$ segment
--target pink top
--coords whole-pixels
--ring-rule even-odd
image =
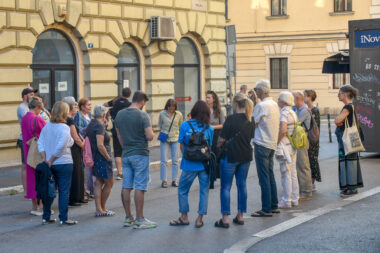
[[[23,141],[24,154],[25,162],[27,161],[27,156],[29,151],[29,147],[26,143],[33,137],[33,132],[35,132],[35,135],[39,138],[42,129],[46,124],[42,117],[38,116],[31,112],[27,112],[22,119],[21,126]],[[25,198],[30,199],[34,199],[37,197],[35,189],[35,169],[26,164],[26,193]],[[36,116],[36,127],[34,131],[34,119]]]

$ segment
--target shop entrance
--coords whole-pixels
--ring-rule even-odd
[[[33,70],[33,78],[32,87],[39,90],[38,95],[42,97],[47,109],[51,109],[55,102],[60,101],[63,97],[72,96],[77,99],[76,65],[75,54],[71,43],[64,34],[56,30],[48,30],[40,35],[34,48],[32,51],[33,55],[33,63],[31,67]]]
[[[182,113],[184,117],[190,112],[193,106],[200,98],[200,63],[199,54],[193,41],[185,37],[178,42],[177,49],[174,56],[174,74],[175,94],[175,98],[178,103],[178,110]]]

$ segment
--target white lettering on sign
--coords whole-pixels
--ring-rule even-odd
[[[44,94],[49,93],[49,83],[40,83],[39,86],[39,92],[40,94]]]
[[[207,1],[205,0],[192,0],[192,9],[195,10],[203,11],[207,11]]]
[[[129,80],[123,80],[123,88],[129,88]]]
[[[379,42],[380,40],[380,36],[362,35],[361,38],[361,42],[364,43],[370,43]]]
[[[62,82],[58,82],[58,91],[65,92],[63,91],[67,91],[67,81],[60,81]]]

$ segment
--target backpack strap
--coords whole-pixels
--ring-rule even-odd
[[[189,125],[193,132],[194,134],[196,132],[191,123],[189,122],[191,121],[187,121],[188,125]]]
[[[287,110],[294,120],[294,129],[296,128],[298,121],[299,123],[297,115],[294,113],[294,116],[291,110]],[[286,135],[289,139],[291,142],[291,136],[287,130]]]

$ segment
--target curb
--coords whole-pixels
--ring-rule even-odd
[[[11,195],[19,194],[24,192],[23,186],[22,185],[18,185],[16,186],[7,187],[3,188],[0,188],[0,196],[4,196]],[[152,170],[156,170],[160,168],[160,161],[150,162],[150,169]],[[167,164],[168,166],[171,165],[171,160],[168,160]],[[180,161],[182,159],[179,159],[179,163]]]

